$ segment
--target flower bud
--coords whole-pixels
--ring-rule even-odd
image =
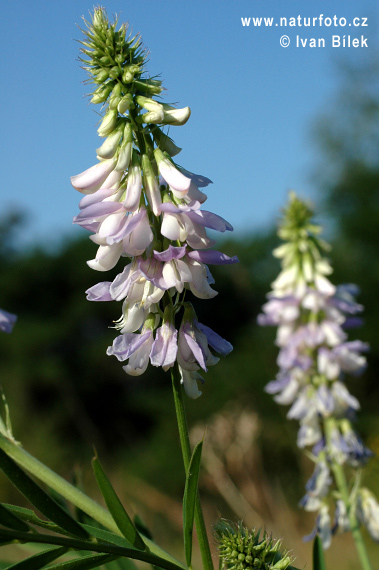
[[[163,109],[161,109],[157,108],[155,111],[151,111],[142,115],[141,120],[142,118],[142,122],[144,122],[148,124],[160,124],[162,123],[164,118],[164,114]]]
[[[142,96],[137,96],[136,99],[137,103],[142,107],[148,110],[149,112],[142,115],[141,120],[146,123],[157,124],[162,123],[164,116],[164,110],[163,105],[156,101],[152,99]]]
[[[91,103],[98,104],[98,103],[102,103],[106,101],[113,88],[113,82],[109,82],[104,85],[102,85],[98,88],[95,91],[91,99]]]
[[[140,73],[140,69],[139,65],[133,64],[134,65],[129,65],[124,68],[124,72],[122,77],[122,81],[126,84],[127,84],[131,83],[134,79],[134,75]]]
[[[132,154],[133,144],[133,132],[130,123],[127,123],[124,130],[123,138],[123,142],[118,156],[118,160],[116,165],[115,170],[119,172],[123,172],[128,169],[130,162]]]
[[[117,66],[113,66],[110,70],[109,73],[109,77],[113,79],[117,79],[121,73],[121,69]]]
[[[111,64],[112,62],[111,58],[107,55],[108,56],[103,56],[100,58],[100,62],[101,64],[106,66]]]
[[[161,214],[160,207],[162,202],[161,200],[161,196],[157,178],[155,174],[150,160],[145,153],[142,157],[142,168],[143,174],[144,188],[150,207],[156,217]]]
[[[121,140],[124,128],[122,123],[118,128],[113,131],[106,139],[101,146],[101,147],[96,150],[98,156],[102,158],[107,159],[113,157],[116,151]]]
[[[162,104],[150,98],[148,98],[140,95],[136,97],[136,99],[137,103],[142,107],[148,110],[149,111],[163,110],[164,108]]]
[[[161,83],[160,81],[152,80],[143,80],[139,79],[141,80],[135,80],[134,82],[134,86],[139,90],[151,95],[158,95],[162,92],[163,88],[161,87]]]
[[[117,106],[117,109],[120,114],[123,114],[130,109],[134,109],[133,97],[131,93],[129,93],[122,97]]]
[[[102,69],[95,75],[94,79],[95,83],[103,83],[108,79],[109,75],[108,70],[104,69]]]
[[[116,83],[116,84],[112,91],[109,101],[109,109],[116,109],[120,100],[121,100],[122,85],[120,83]]]
[[[177,109],[173,108],[168,105],[163,105],[164,109],[164,115],[163,124],[170,124],[176,126],[181,126],[185,124],[188,120],[191,114],[191,110],[188,106],[181,109]]]
[[[100,137],[104,137],[110,134],[115,128],[117,124],[118,117],[118,113],[117,110],[109,110],[105,115],[97,131]]]

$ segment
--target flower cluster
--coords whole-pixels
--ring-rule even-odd
[[[214,282],[207,264],[230,264],[239,260],[209,248],[216,243],[207,236],[206,228],[222,232],[233,230],[229,223],[218,215],[199,209],[208,197],[201,189],[212,183],[208,178],[194,174],[176,165],[172,158],[181,151],[162,130],[165,125],[183,125],[190,116],[190,108],[178,109],[153,99],[162,92],[161,81],[144,77],[145,54],[139,37],[127,38],[125,24],[116,31],[116,23],[111,25],[102,7],[94,10],[91,23],[87,23],[83,52],[88,59],[82,60],[93,81],[98,85],[91,99],[93,103],[101,103],[106,110],[98,131],[105,140],[97,150],[98,164],[71,178],[73,187],[85,195],[79,203],[80,211],[73,222],[93,232],[90,239],[98,245],[97,256],[87,264],[99,272],[114,268],[121,257],[129,258],[129,262],[113,281],[102,282],[87,290],[87,298],[92,301],[122,301],[122,316],[115,324],[120,333],[106,353],[126,363],[123,370],[132,375],[141,375],[150,363],[166,370],[178,363],[183,384],[188,395],[194,398],[201,395],[196,381],[202,379],[198,371],[216,363],[218,359],[210,349],[223,356],[232,350],[232,346],[209,328],[198,321],[192,305],[184,300],[186,291],[190,290],[198,298],[209,299],[218,294],[211,286]],[[179,330],[175,327],[179,312],[183,313]]]
[[[4,310],[0,309],[0,330],[7,333],[11,333],[14,325],[17,319],[17,316]]]
[[[272,290],[258,320],[260,324],[277,326],[276,343],[280,350],[277,361],[279,368],[278,376],[266,386],[267,392],[273,394],[277,403],[291,406],[286,417],[300,421],[297,442],[299,448],[312,447],[312,457],[315,463],[314,473],[306,485],[306,493],[301,502],[305,510],[318,512],[316,527],[325,548],[330,545],[332,533],[343,532],[351,528],[351,522],[355,515],[366,525],[374,538],[378,539],[378,530],[371,532],[372,526],[379,527],[379,506],[371,509],[357,508],[357,501],[362,504],[356,491],[349,497],[347,488],[343,489],[337,484],[334,518],[333,524],[329,513],[333,502],[331,492],[334,483],[344,477],[342,467],[355,475],[373,453],[362,443],[352,424],[359,402],[349,391],[344,381],[346,375],[358,376],[366,367],[365,353],[369,347],[361,341],[348,341],[346,329],[360,324],[359,314],[364,308],[354,300],[359,289],[354,285],[334,286],[327,277],[333,270],[323,254],[330,247],[317,236],[322,229],[311,222],[312,210],[292,192],[279,231],[279,236],[286,242],[274,251],[274,255],[282,260],[282,271],[272,285]]]
[[[234,524],[225,520],[220,520],[214,527],[214,533],[218,546],[218,553],[224,568],[228,570],[284,570],[292,568],[291,564],[295,558],[288,552],[281,553],[282,540],[275,540],[264,532],[262,538],[260,538],[260,532],[250,531],[240,523]]]

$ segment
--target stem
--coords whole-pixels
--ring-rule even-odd
[[[191,451],[183,395],[183,387],[180,381],[180,376],[177,363],[171,373],[174,398],[179,433],[182,452],[184,465],[187,474],[191,456]],[[195,524],[204,570],[213,570],[213,563],[208,539],[202,509],[198,495],[195,505]]]
[[[356,548],[361,564],[363,570],[372,570],[371,565],[364,542],[354,510],[351,505],[345,472],[342,465],[338,464],[336,461],[332,461],[331,466],[337,487],[346,506],[349,517],[351,532],[355,542]],[[333,418],[329,418],[324,421],[326,438],[329,447],[331,432],[335,423]]]
[[[8,538],[10,542],[32,543],[47,544],[66,546],[71,549],[98,552],[102,554],[108,553],[114,556],[114,559],[124,557],[143,561],[151,564],[156,565],[167,570],[177,570],[184,567],[177,562],[173,563],[168,560],[162,560],[150,552],[142,551],[132,548],[128,548],[104,542],[92,541],[83,541],[78,539],[37,533],[33,534],[24,532],[17,532],[6,529],[0,529],[0,536],[3,538]]]
[[[0,447],[6,454],[17,462],[24,469],[48,486],[109,530],[118,535],[123,536],[113,519],[110,513],[96,502],[35,458],[26,451],[19,445],[0,434]],[[151,540],[144,536],[144,541],[152,553],[167,560],[171,560],[173,564],[181,566],[185,570],[186,566],[183,565]]]

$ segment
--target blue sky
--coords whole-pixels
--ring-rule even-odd
[[[149,73],[161,73],[166,89],[165,101],[191,107],[193,116],[184,127],[173,127],[170,134],[183,150],[176,160],[186,169],[209,176],[214,182],[208,192],[206,208],[227,218],[239,233],[261,228],[275,220],[290,187],[317,200],[310,181],[310,173],[315,163],[315,151],[310,134],[312,122],[332,100],[338,86],[336,67],[338,59],[368,59],[378,52],[378,0],[316,0],[312,2],[290,0],[179,0],[110,1],[103,3],[110,15],[118,13],[123,21],[128,20],[134,32],[141,32],[144,43],[150,50]],[[77,26],[92,7],[92,3],[76,0],[23,1],[12,0],[2,4],[0,38],[3,67],[1,92],[3,181],[0,197],[1,214],[14,206],[25,211],[30,221],[23,234],[25,245],[41,239],[48,244],[59,242],[62,235],[75,235],[80,229],[72,226],[72,217],[77,213],[80,196],[70,185],[69,178],[96,163],[95,149],[101,144],[96,132],[97,114],[86,98],[85,73],[76,62],[81,34]],[[346,18],[346,27],[275,27],[281,17],[317,17]],[[332,48],[331,39],[335,34],[367,39],[368,48]],[[242,26],[241,18],[275,17],[273,27]],[[302,38],[325,38],[325,48],[296,47],[296,35]],[[367,26],[361,28],[347,25],[356,17],[367,18]],[[279,40],[284,33],[292,41],[287,48],[281,47]]]

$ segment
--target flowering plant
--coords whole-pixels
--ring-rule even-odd
[[[86,263],[95,271],[108,272],[126,258],[126,263],[113,280],[98,283],[86,291],[88,301],[122,302],[121,315],[113,327],[119,332],[106,352],[120,360],[126,373],[137,377],[145,372],[149,364],[170,372],[185,473],[183,504],[183,530],[184,564],[159,546],[139,517],[131,517],[119,498],[95,453],[92,468],[106,507],[102,506],[27,453],[13,435],[7,403],[3,397],[4,419],[0,417],[0,469],[31,504],[33,509],[0,504],[0,544],[34,544],[43,548],[14,567],[18,570],[38,570],[47,565],[50,570],[88,570],[101,566],[114,570],[114,561],[121,570],[135,570],[137,560],[168,570],[193,570],[193,529],[195,525],[204,570],[214,570],[211,550],[198,492],[203,437],[191,449],[185,413],[185,395],[198,399],[205,371],[233,349],[231,344],[198,319],[188,295],[207,301],[217,295],[208,265],[235,264],[238,260],[212,248],[216,242],[207,235],[207,229],[224,233],[233,229],[225,219],[201,208],[208,196],[202,190],[212,182],[204,176],[192,173],[173,160],[181,150],[168,135],[167,128],[184,125],[190,117],[190,107],[180,109],[161,101],[162,82],[149,76],[145,68],[146,56],[140,37],[127,36],[127,26],[110,22],[104,8],[95,8],[90,22],[85,22],[81,61],[94,87],[90,102],[101,106],[102,118],[97,132],[103,140],[97,151],[97,163],[71,178],[72,186],[83,195],[73,222],[91,232],[90,238],[98,247],[95,257]],[[302,503],[307,510],[317,511],[313,558],[314,570],[325,570],[321,543],[329,547],[332,532],[353,531],[364,570],[370,569],[357,523],[363,522],[374,538],[378,538],[378,504],[370,491],[360,486],[360,469],[371,455],[353,429],[352,419],[358,403],[345,386],[342,375],[363,371],[365,344],[358,341],[348,342],[343,327],[354,324],[361,307],[354,301],[354,286],[334,287],[326,277],[332,269],[321,253],[327,246],[317,238],[318,228],[310,223],[311,211],[293,195],[279,234],[288,242],[276,251],[284,266],[260,318],[261,324],[278,324],[278,337],[280,374],[267,388],[281,404],[292,404],[289,416],[300,420],[299,447],[314,446],[310,455],[316,466]],[[230,570],[294,570],[292,553],[282,549],[282,542],[263,532],[221,519],[213,528],[221,567]],[[0,310],[0,330],[10,333],[17,317]],[[347,465],[355,479],[348,482],[343,468]],[[334,500],[335,520],[332,529],[329,511]],[[75,509],[65,508],[68,501]]]
[[[363,545],[358,523],[363,523],[375,540],[379,540],[379,505],[371,492],[361,486],[362,469],[372,454],[362,441],[354,428],[355,413],[359,408],[359,402],[349,391],[345,382],[346,375],[358,376],[366,368],[366,360],[363,355],[368,349],[367,344],[358,340],[348,341],[347,330],[360,324],[359,314],[364,308],[354,301],[359,289],[352,284],[335,287],[327,278],[333,270],[323,253],[330,248],[319,236],[321,228],[312,222],[313,211],[292,192],[277,234],[285,242],[273,252],[281,260],[282,270],[272,285],[272,289],[257,321],[262,325],[277,326],[276,344],[279,348],[278,362],[279,370],[276,379],[267,384],[266,391],[274,395],[275,401],[283,405],[291,405],[286,417],[300,421],[297,444],[300,449],[312,448],[307,454],[315,465],[314,472],[306,485],[306,493],[300,503],[305,510],[317,512],[316,526],[310,537],[318,533],[325,549],[330,546],[333,534],[352,531],[364,568],[370,567]],[[333,508],[335,513],[333,522],[330,513]]]
[[[33,510],[9,506],[0,506],[0,543],[20,542],[56,546],[51,549],[44,550],[20,563],[27,570],[37,570],[48,564],[50,569],[85,570],[117,561],[122,570],[134,570],[133,560],[140,560],[168,570],[188,570],[192,568],[192,536],[195,523],[204,570],[214,569],[197,487],[202,447],[202,439],[191,451],[185,415],[184,392],[193,399],[201,395],[197,382],[204,382],[201,373],[220,359],[214,354],[227,355],[232,349],[231,344],[198,320],[188,295],[209,300],[218,293],[210,286],[215,282],[207,265],[232,264],[239,261],[211,248],[215,243],[206,233],[206,228],[221,232],[232,231],[231,225],[221,217],[201,208],[207,197],[201,189],[212,183],[208,178],[187,171],[172,160],[181,151],[164,130],[166,126],[184,125],[190,116],[190,108],[179,109],[157,100],[163,89],[160,81],[149,77],[145,69],[146,56],[139,36],[127,37],[127,26],[110,22],[104,8],[95,8],[90,22],[86,22],[81,60],[95,86],[90,102],[103,106],[104,115],[98,129],[99,136],[105,139],[97,150],[98,163],[70,179],[74,188],[83,194],[74,222],[92,232],[91,239],[98,247],[96,257],[87,263],[92,269],[105,272],[115,267],[121,258],[127,258],[127,264],[112,281],[101,282],[86,291],[89,301],[122,301],[122,316],[114,323],[119,334],[106,352],[126,364],[122,367],[129,375],[142,375],[149,364],[171,371],[175,405],[186,476],[183,504],[183,538],[186,564],[179,562],[155,543],[140,520],[131,518],[122,504],[96,456],[93,461],[93,470],[107,508],[101,506],[27,453],[14,438],[5,401],[6,420],[0,420],[0,468],[46,519],[41,519]],[[292,557],[280,555],[280,543],[246,534],[244,538],[245,547],[253,554],[250,568],[284,569],[291,568]],[[86,515],[78,520],[69,513],[31,478],[31,474]],[[14,319],[12,315],[1,312],[1,329],[10,332]],[[60,560],[69,550],[74,554],[74,558]],[[230,539],[232,526],[226,530]],[[220,554],[226,562],[224,550]]]

